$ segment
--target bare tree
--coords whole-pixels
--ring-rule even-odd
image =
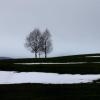
[[[42,43],[43,39],[42,41],[42,34],[39,41],[39,49],[38,53],[39,57],[40,58],[43,53],[42,48],[43,44]]]
[[[35,29],[31,32],[30,33],[26,39],[25,47],[26,47],[33,53],[35,53],[35,58],[37,58],[37,54],[38,54],[40,59],[40,55],[44,53],[45,54],[45,58],[47,58],[47,54],[51,52],[52,49],[51,36],[50,32],[46,29],[44,33],[42,35],[39,29]]]
[[[47,28],[43,34],[42,34],[40,42],[40,51],[44,52],[45,56],[45,58],[47,58],[47,54],[51,52],[52,50],[51,36],[50,32],[49,32]]]
[[[30,33],[29,35],[26,39],[25,47],[26,47],[33,53],[35,53],[35,58],[37,58],[37,55],[39,51],[39,46],[41,34],[42,33],[38,30],[40,29],[35,29],[31,32]]]

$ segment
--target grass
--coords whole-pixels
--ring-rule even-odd
[[[62,74],[66,73],[69,74],[67,73],[72,74],[100,74],[100,64],[91,63],[87,63],[85,64],[71,64],[65,65],[67,64],[61,65],[58,64],[54,65],[48,65],[42,64],[44,65],[40,64],[42,65],[22,65],[8,64],[0,65],[0,70],[6,71],[10,71],[25,72],[47,72],[58,73]]]
[[[99,100],[100,98],[100,84],[96,82],[100,82],[100,80],[97,80],[92,83],[80,84],[58,84],[60,85],[54,84],[14,84],[4,85],[0,85],[0,100],[86,100],[97,100],[95,99]],[[27,72],[31,72],[29,71],[36,72],[49,72],[60,73],[80,74],[100,74],[100,63],[92,63],[95,62],[100,62],[100,57],[94,57],[96,58],[88,57],[85,56],[99,56],[100,54],[88,54],[86,55],[79,55],[71,56],[59,57],[43,59],[42,58],[40,59],[19,59],[1,60],[0,63],[0,70],[6,71],[10,71]],[[32,63],[34,62],[51,62],[55,63],[57,62],[61,63],[66,62],[86,62],[88,63],[78,64],[65,64],[61,65],[57,64],[53,65],[16,65],[13,63]]]
[[[89,83],[87,84],[78,84],[62,85],[56,85],[52,84],[54,85],[46,84],[21,84],[5,85],[0,85],[0,99],[3,100],[82,100],[87,99],[94,100],[92,99],[96,100],[98,97],[98,100],[100,99],[100,84],[93,83],[89,84]]]
[[[58,63],[60,62],[62,63],[69,62],[95,62],[93,61],[98,62],[100,62],[100,57],[94,57],[94,58],[90,56],[100,56],[100,54],[85,54],[83,55],[79,55],[65,56],[60,57],[46,58],[47,59],[43,58],[36,58],[38,59],[34,58],[30,58],[16,59],[2,60],[0,62],[13,63],[25,63],[26,62],[27,63],[28,62],[30,63],[35,62],[33,63],[38,62],[49,62],[47,63],[51,62],[55,63],[59,62]],[[89,56],[91,57],[86,57]]]
[[[37,59],[33,58],[33,59],[31,58],[17,59],[1,60],[0,63],[0,70],[6,71],[10,71],[25,72],[35,72],[33,71],[40,72],[50,72],[63,74],[62,73],[78,74],[100,74],[100,63],[92,63],[95,62],[100,62],[100,57],[93,57],[95,58],[91,57],[91,56],[100,56],[100,54],[86,54],[88,55],[83,55],[67,56],[62,57],[46,58],[48,59],[43,58]],[[47,64],[48,65],[43,64],[39,65],[41,64],[35,65],[17,65],[13,63],[32,63],[34,62],[49,62],[53,63],[51,62],[55,63],[60,62],[58,63],[73,62],[85,62],[87,63],[79,64],[61,64],[63,65],[56,64],[52,65],[54,64],[51,65]],[[88,57],[86,56],[90,56],[90,57]]]

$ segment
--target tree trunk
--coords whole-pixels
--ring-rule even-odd
[[[47,54],[46,51],[47,53],[46,49],[47,51],[46,45],[46,41],[45,43],[45,58],[47,58]]]
[[[47,58],[47,54],[45,50],[45,58]]]
[[[40,51],[39,53],[39,59],[40,57]]]
[[[37,58],[37,53],[35,51],[35,58]]]

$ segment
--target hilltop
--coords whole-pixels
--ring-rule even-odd
[[[78,74],[99,74],[100,72],[100,54],[83,54],[85,55],[81,55],[65,56],[61,57],[45,58],[47,59],[43,58],[36,58],[38,59],[32,58],[27,58],[21,59],[23,58],[17,59],[8,59],[4,60],[6,59],[0,61],[0,70],[6,71],[10,71],[27,72],[46,72],[61,73]],[[27,64],[28,63],[30,64]],[[35,64],[36,63],[38,64]],[[52,64],[49,64],[50,63]]]

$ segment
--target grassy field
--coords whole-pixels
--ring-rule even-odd
[[[29,62],[30,63],[35,62],[33,63],[38,62],[49,62],[47,63],[51,62],[55,63],[59,62],[57,63],[62,62],[60,63],[69,62],[100,62],[100,54],[86,54],[82,55],[79,55],[65,56],[60,57],[46,58],[47,59],[43,58],[36,58],[38,59],[34,58],[25,58],[23,59],[24,58],[20,59],[22,58],[18,59],[2,60],[1,62],[5,61],[4,62],[6,61],[7,64],[7,62],[10,63],[24,63],[27,62],[25,63]],[[91,57],[93,56],[98,56],[96,57]]]
[[[60,57],[50,58],[44,59],[46,58],[34,59],[35,58],[31,59],[33,58],[23,59],[18,59],[2,60],[0,62],[0,70],[9,71],[27,72],[35,72],[33,71],[42,72],[47,72],[62,73],[60,74],[64,73],[77,74],[100,74],[100,63],[97,63],[98,62],[100,62],[100,57],[91,57],[92,56],[100,56],[100,54],[90,54],[92,55],[86,54],[88,55],[80,55],[70,56]],[[56,62],[62,63],[69,62],[67,63],[74,62],[84,62],[80,64],[77,63],[75,64],[65,64],[59,65],[61,64],[56,64],[48,65],[50,64],[44,65],[46,64],[30,65],[18,65],[14,63],[31,63],[35,62],[33,63],[39,62],[43,62],[58,63]],[[93,62],[97,62],[95,63],[93,63]],[[90,56],[90,57],[86,57],[89,56]]]
[[[0,100],[86,100],[100,100],[100,80],[97,80],[92,83],[80,84],[64,84],[60,85],[50,84],[24,84],[0,85]],[[58,73],[80,74],[100,74],[100,63],[92,63],[95,62],[100,62],[100,57],[86,57],[89,56],[100,56],[100,54],[90,54],[86,55],[80,55],[70,56],[60,57],[50,58],[44,59],[46,58],[36,59],[29,58],[27,59],[14,59],[4,60],[0,60],[0,70],[3,71],[9,71],[28,72],[51,72]],[[50,64],[44,65],[46,64],[30,65],[17,65],[14,63],[34,63],[39,62],[44,62],[55,63],[76,62],[84,62],[86,63],[78,64],[64,64],[62,65],[56,64],[48,65]]]
[[[86,84],[78,84],[62,85],[52,85],[44,84],[46,85],[40,84],[24,84],[8,85],[0,85],[0,99],[3,100],[86,100],[84,99],[89,100],[87,99],[93,100],[100,99],[100,84],[93,83],[91,83]]]
[[[0,70],[6,71],[10,71],[25,72],[48,72],[57,73],[64,74],[62,73],[73,74],[100,74],[100,64],[88,63],[84,64],[66,64],[68,65],[64,64],[63,65],[55,64],[57,65],[53,64],[55,65],[51,64],[53,65],[47,65],[43,64],[39,65],[20,65],[8,64],[0,65]]]

